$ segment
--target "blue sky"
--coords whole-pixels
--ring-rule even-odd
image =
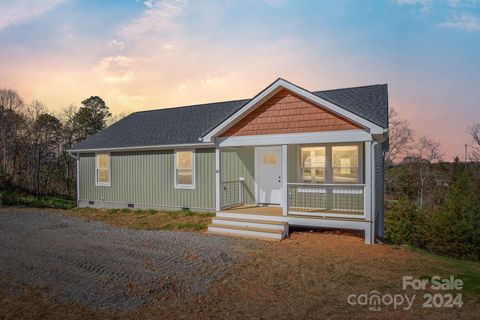
[[[283,77],[308,89],[316,90],[381,83],[389,83],[390,105],[403,117],[410,121],[418,135],[427,135],[441,142],[447,159],[463,154],[463,144],[468,142],[467,126],[480,119],[479,87],[480,75],[480,1],[476,0],[308,1],[268,0],[164,1],[19,0],[0,2],[0,86],[17,89],[26,100],[39,99],[55,111],[72,103],[76,104],[89,95],[99,95],[105,99],[114,113],[223,100],[251,97],[278,77]]]

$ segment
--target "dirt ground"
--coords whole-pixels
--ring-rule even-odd
[[[4,279],[0,280],[0,319],[173,319],[378,319],[478,319],[480,312],[480,289],[477,284],[480,273],[480,264],[443,258],[385,245],[365,246],[362,238],[351,234],[335,232],[293,232],[288,239],[278,242],[236,240],[232,254],[239,257],[209,287],[206,293],[194,295],[180,301],[173,298],[148,303],[136,308],[124,310],[105,308],[98,309],[88,308],[81,303],[72,303],[61,301],[54,295],[48,294],[40,287]],[[424,278],[438,275],[446,278],[452,275],[464,279],[465,284],[462,292],[464,304],[461,308],[423,308],[423,294],[431,291],[402,290],[402,276]],[[382,294],[416,294],[412,309],[404,311],[401,306],[396,309],[391,305],[381,307],[380,311],[371,311],[368,306],[350,305],[348,299],[350,295],[369,294],[373,289]]]

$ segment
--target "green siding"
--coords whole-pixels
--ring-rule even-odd
[[[221,180],[226,181],[239,180],[239,178],[243,177],[245,181],[245,203],[250,204],[255,203],[255,184],[254,180],[255,176],[255,171],[254,147],[243,147],[241,148],[231,148],[221,149]]]
[[[197,149],[195,153],[196,163],[195,177],[196,185],[195,189],[174,189],[174,175],[173,150],[157,151],[111,153],[111,187],[100,187],[95,185],[95,154],[80,155],[80,200],[92,200],[119,203],[132,203],[140,205],[150,205],[170,207],[181,207],[215,209],[215,149]]]
[[[287,160],[288,178],[287,182],[290,183],[294,183],[298,182],[297,179],[297,174],[298,166],[297,168],[298,156],[298,146],[296,145],[288,145],[287,156]]]

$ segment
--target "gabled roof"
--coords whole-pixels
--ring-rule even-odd
[[[72,147],[71,151],[87,151],[91,150],[141,148],[168,146],[188,144],[201,144],[200,139],[217,127],[248,104],[252,99],[211,103],[181,107],[135,112],[123,119]],[[308,92],[323,99],[383,128],[388,128],[388,106],[387,85],[373,85],[367,86],[332,90]]]

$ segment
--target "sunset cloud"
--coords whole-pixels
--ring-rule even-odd
[[[60,4],[66,0],[44,0],[40,1],[32,0],[18,0],[16,1],[4,1],[0,2],[0,31],[8,27],[24,22],[41,15],[47,12]]]
[[[187,0],[162,0],[160,1],[145,1],[144,3],[147,8],[141,16],[122,28],[120,34],[127,37],[135,37],[147,33],[158,33],[170,28],[175,24],[175,18],[182,14],[187,6]]]
[[[86,6],[82,1],[70,1],[59,10],[54,9],[62,2],[48,0],[28,13],[11,15],[18,18],[0,18],[3,28],[0,32],[0,71],[2,85],[18,90],[25,100],[39,99],[54,110],[80,101],[92,95],[101,95],[113,113],[130,112],[149,109],[252,97],[278,77],[283,77],[308,89],[317,90],[380,83],[389,83],[390,105],[411,122],[418,134],[435,134],[451,155],[458,150],[459,135],[478,110],[473,102],[478,100],[473,86],[480,81],[480,66],[477,55],[479,48],[478,32],[463,32],[461,37],[452,38],[450,29],[477,31],[479,8],[469,1],[438,1],[392,0],[366,10],[364,4],[353,2],[348,7],[336,2],[311,2],[307,4],[294,1],[275,0],[253,1],[221,0],[217,1],[143,0],[123,2],[100,2]],[[31,1],[15,1],[15,12],[22,12]],[[418,15],[425,6],[432,9],[431,14]],[[462,111],[451,114],[451,105]],[[98,9],[92,19],[92,6]],[[7,5],[0,4],[2,14]],[[451,60],[454,55],[462,59]]]
[[[465,14],[458,15],[449,20],[442,23],[438,24],[439,27],[456,29],[468,31],[479,31],[480,29],[480,22],[478,18],[470,14],[469,14],[463,13]]]

